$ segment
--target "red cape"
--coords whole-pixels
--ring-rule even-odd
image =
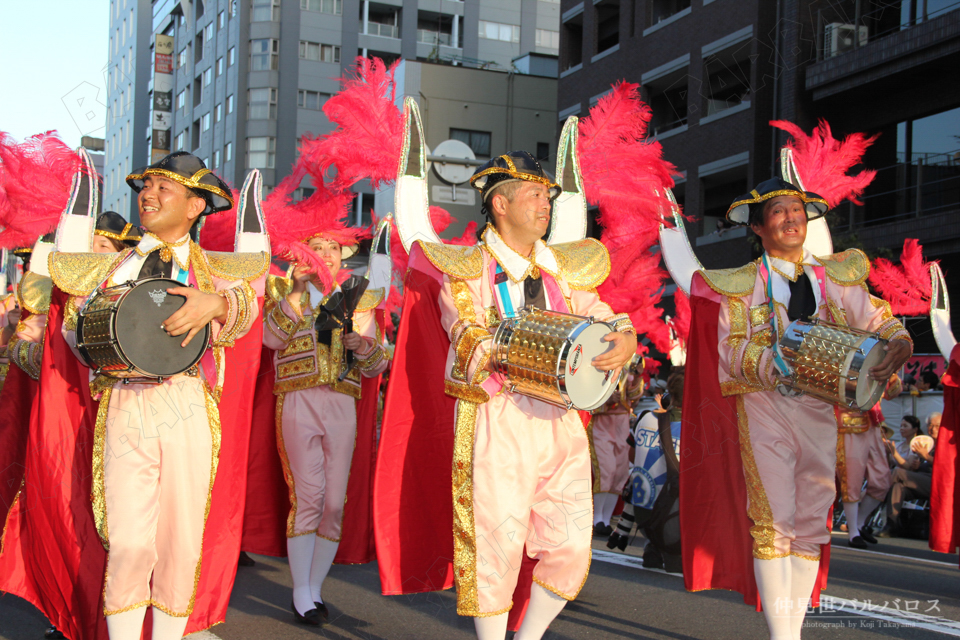
[[[249,481],[246,494],[246,511],[244,516],[242,549],[247,552],[278,557],[286,557],[286,526],[290,508],[289,495],[277,446],[274,385],[275,375],[273,360],[274,351],[263,347],[261,351],[260,374],[256,382],[248,468]],[[357,434],[348,483],[342,526],[341,542],[334,560],[335,564],[366,564],[377,558],[373,536],[373,472],[377,452],[376,433],[380,376],[372,378],[361,377],[361,398],[357,403]],[[376,322],[383,329],[384,311],[376,310]]]
[[[54,287],[50,306],[41,369],[39,402],[31,417],[25,464],[25,487],[14,513],[18,526],[9,528],[0,562],[0,588],[26,599],[40,609],[63,634],[75,640],[108,640],[102,602],[102,586],[107,557],[95,527],[90,499],[94,429],[98,404],[89,397],[88,369],[77,360],[62,337],[63,308],[68,296]],[[245,493],[247,448],[249,444],[249,424],[257,362],[251,355],[260,353],[261,323],[257,323],[226,355],[227,368],[220,409],[222,439],[220,457],[203,544],[204,553],[195,606],[185,633],[198,631],[224,621],[239,554],[243,502],[233,499],[238,492]]]
[[[31,379],[24,371],[14,364],[10,362],[0,398],[0,526],[5,522],[23,480],[30,417],[32,408],[36,400],[39,388],[37,382]]]
[[[960,545],[960,495],[957,491],[956,482],[957,473],[960,468],[960,456],[958,456],[958,444],[960,444],[960,345],[956,345],[951,354],[948,369],[942,380],[944,392],[944,406],[940,430],[937,438],[932,483],[929,545],[932,550],[943,553],[955,553]]]
[[[725,589],[742,593],[745,603],[760,607],[753,567],[751,524],[746,507],[747,495],[740,451],[736,398],[722,396],[717,375],[719,359],[717,337],[721,297],[708,288],[699,274],[694,276],[691,300],[691,329],[689,333],[687,371],[702,373],[685,377],[680,465],[680,519],[684,583],[687,590]],[[818,604],[820,592],[826,585],[830,545],[822,545],[819,580],[813,594],[814,604]]]

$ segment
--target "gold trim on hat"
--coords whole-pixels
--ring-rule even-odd
[[[475,183],[479,178],[492,174],[506,174],[516,179],[539,183],[551,188],[555,188],[560,189],[560,185],[544,177],[517,171],[515,168],[512,170],[500,167],[491,167],[475,174],[471,179],[471,186],[481,192],[484,190],[476,186]],[[508,161],[511,166],[514,163]]]
[[[149,175],[155,175],[173,180],[186,187],[193,189],[200,189],[208,191],[224,198],[228,201],[231,208],[234,206],[234,199],[222,189],[216,186],[200,183],[199,179],[208,174],[213,173],[208,169],[202,168],[193,174],[189,179],[177,173],[165,169],[157,168],[148,168],[140,174],[128,174],[125,180],[142,180]]]
[[[130,241],[135,240],[139,241],[143,236],[134,236],[128,235],[130,231],[134,226],[132,223],[127,223],[122,232],[118,234],[103,230],[95,230],[93,235],[98,235],[104,237],[120,241]]]
[[[798,197],[804,204],[815,203],[821,203],[829,209],[829,205],[825,199],[817,197],[813,198],[807,197],[805,193],[799,190],[791,190],[783,189],[770,192],[761,196],[756,189],[750,191],[751,199],[739,200],[730,205],[727,212],[727,217],[735,209],[740,206],[747,204],[757,204],[779,196],[789,196]]]

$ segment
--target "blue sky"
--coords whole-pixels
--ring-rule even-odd
[[[48,0],[28,2],[20,0],[0,3],[0,80],[0,128],[18,140],[51,129],[57,129],[70,147],[78,146],[82,135],[104,136],[106,88],[104,72],[108,59],[109,35],[109,0]]]

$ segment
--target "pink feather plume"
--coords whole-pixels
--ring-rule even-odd
[[[68,202],[73,178],[80,166],[80,157],[63,142],[54,130],[46,133],[33,136],[18,144],[7,134],[0,132],[0,223],[0,247],[10,249],[26,246],[32,246],[39,237],[54,230]]]
[[[891,310],[895,315],[912,316],[928,315],[932,293],[929,271],[929,262],[923,261],[922,248],[917,239],[907,238],[904,243],[900,265],[894,265],[891,261],[881,258],[874,260],[869,278],[869,282],[891,306]]]
[[[865,170],[851,176],[846,173],[853,167],[861,163],[865,151],[879,135],[869,136],[862,133],[854,133],[840,141],[834,138],[827,120],[820,120],[818,127],[809,135],[796,125],[788,121],[774,120],[770,124],[789,133],[793,137],[786,145],[793,150],[794,162],[805,190],[818,194],[826,200],[832,209],[845,200],[860,204],[859,197],[876,176],[876,171]]]

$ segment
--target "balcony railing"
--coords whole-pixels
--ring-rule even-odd
[[[367,34],[383,37],[394,38],[399,38],[399,31],[398,27],[394,25],[384,24],[373,22],[368,22],[367,27]]]
[[[432,45],[452,46],[452,34],[445,33],[426,30],[418,29],[417,34],[417,42]]]

